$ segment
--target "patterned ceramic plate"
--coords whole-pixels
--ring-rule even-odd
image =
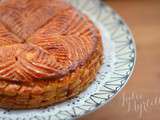
[[[69,0],[74,6],[84,13],[89,16],[101,31],[103,37],[104,57],[104,61],[102,66],[97,76],[96,80],[86,91],[82,93],[77,97],[73,99],[67,101],[47,108],[30,110],[20,110],[12,111],[14,110],[8,111],[0,108],[0,120],[63,120],[74,119],[83,115],[90,112],[95,110],[106,103],[110,100],[116,95],[127,82],[129,78],[132,73],[134,65],[135,65],[136,51],[134,41],[131,33],[126,25],[122,20],[110,7],[103,3],[98,0]]]

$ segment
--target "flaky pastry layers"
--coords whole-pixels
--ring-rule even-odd
[[[70,5],[62,0],[5,0],[0,3],[0,107],[6,108],[17,109],[35,108],[47,106],[67,99],[77,95],[86,88],[93,81],[102,62],[102,50],[101,36],[98,30],[88,18]]]

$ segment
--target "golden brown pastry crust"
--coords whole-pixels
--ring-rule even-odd
[[[78,94],[86,88],[94,79],[102,61],[102,49],[101,36],[99,32],[92,22],[85,16],[68,4],[61,0],[12,0],[6,0],[0,4],[0,107],[16,109],[29,108],[34,108],[43,107],[72,97]]]

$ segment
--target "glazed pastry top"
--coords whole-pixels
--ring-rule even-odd
[[[14,82],[31,82],[34,80],[42,80],[48,79],[53,80],[61,77],[67,74],[72,71],[78,66],[83,64],[92,55],[96,48],[96,44],[100,37],[98,30],[88,18],[70,5],[62,0],[6,0],[0,3],[0,79]]]

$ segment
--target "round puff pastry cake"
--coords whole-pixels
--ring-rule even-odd
[[[84,15],[67,3],[62,0],[3,0],[0,4],[0,107],[14,109],[22,109],[44,107],[55,103],[60,102],[77,95],[88,87],[91,82],[94,81],[96,74],[102,62],[102,45],[100,32],[90,20]]]

